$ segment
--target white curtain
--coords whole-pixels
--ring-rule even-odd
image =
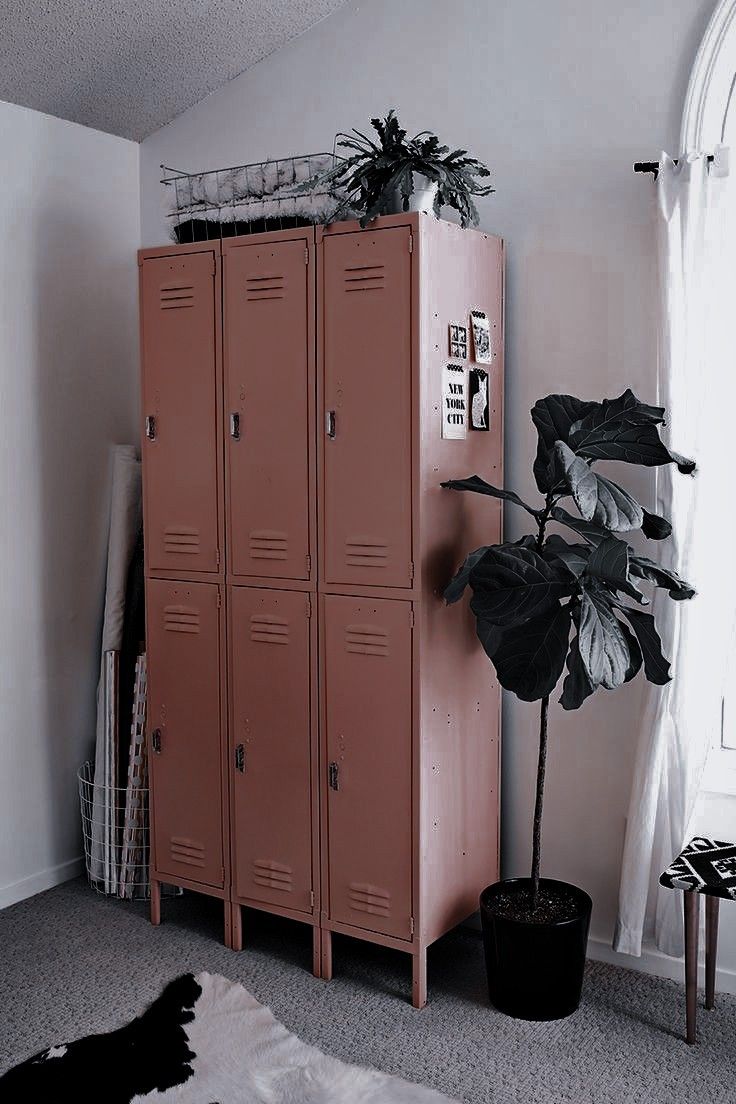
[[[659,545],[650,542],[646,553],[678,571],[698,592],[690,602],[675,602],[659,594],[653,607],[666,655],[672,662],[672,681],[664,687],[647,686],[627,824],[614,949],[640,956],[644,932],[652,929],[658,948],[669,955],[682,955],[681,894],[658,887],[658,876],[689,840],[707,754],[720,733],[722,700],[736,599],[734,582],[736,434],[734,397],[736,393],[736,193],[728,169],[728,149],[719,148],[710,166],[704,153],[681,157],[677,165],[663,153],[657,184],[656,210],[660,283],[658,383],[660,404],[667,408],[667,440],[671,448],[697,461],[695,476],[681,475],[673,465],[656,470],[657,511],[673,521],[673,537]]]

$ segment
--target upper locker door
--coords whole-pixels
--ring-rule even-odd
[[[167,570],[217,572],[219,567],[218,530],[218,375],[216,325],[216,260],[213,251],[146,258],[141,263],[141,304],[144,432],[143,445],[146,522],[146,556],[149,570]]]
[[[371,585],[404,588],[412,586],[411,496],[411,233],[405,226],[380,230],[328,235],[324,239],[323,294],[324,388],[324,571],[326,583]]]
[[[325,595],[324,600],[324,683],[326,734],[327,837],[329,884],[329,916],[331,920],[404,939],[411,939],[412,860],[412,605],[404,601]]]
[[[312,872],[310,599],[308,593],[232,586],[229,601],[231,660],[231,738],[233,761],[232,808],[233,840],[233,884],[238,898],[267,903],[302,912],[311,913]]]
[[[147,610],[147,648],[149,659],[148,720],[156,868],[159,874],[171,875],[213,887],[223,888],[222,759],[220,697],[220,616],[219,589],[216,584],[148,579],[146,586]]]
[[[314,393],[314,358],[310,346],[311,272],[306,237],[294,240],[225,246],[225,334],[226,414],[229,420],[227,459],[229,570],[233,575],[299,579],[309,579],[310,458],[312,442],[310,394]]]

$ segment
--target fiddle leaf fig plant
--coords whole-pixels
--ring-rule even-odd
[[[688,583],[630,545],[624,535],[639,531],[652,542],[664,540],[673,532],[669,521],[645,509],[626,488],[594,468],[599,459],[646,467],[673,463],[683,475],[694,472],[694,462],[670,450],[660,438],[665,409],[644,404],[628,388],[620,397],[596,402],[556,393],[536,402],[530,413],[539,438],[532,472],[544,503],[531,506],[513,492],[492,486],[477,475],[442,483],[446,489],[483,494],[515,504],[533,518],[536,532],[519,540],[473,550],[443,592],[448,604],[459,601],[469,586],[479,641],[495,668],[500,685],[524,701],[540,701],[540,743],[534,820],[530,910],[536,909],[539,893],[541,832],[550,697],[564,673],[560,702],[564,710],[575,710],[598,689],[611,690],[632,680],[642,669],[648,681],[662,686],[671,678],[645,588],[662,588],[674,601],[688,600],[696,593]],[[567,535],[547,531],[551,521],[560,524]]]
[[[330,185],[347,193],[346,206],[360,213],[360,222],[363,226],[385,211],[396,192],[401,192],[403,210],[409,210],[409,200],[414,191],[414,174],[418,174],[437,185],[432,208],[438,219],[443,206],[450,206],[457,211],[463,228],[478,224],[478,214],[473,197],[486,196],[495,190],[489,185],[480,184],[479,179],[491,176],[489,169],[462,149],[452,150],[428,130],[409,137],[400,125],[393,108],[384,119],[374,118],[370,120],[376,134],[370,137],[355,129],[349,134],[338,134],[338,147],[352,152],[332,169],[309,184],[323,188]]]

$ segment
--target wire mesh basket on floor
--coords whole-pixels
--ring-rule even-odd
[[[352,213],[344,195],[330,183],[328,175],[343,160],[334,151],[330,153],[313,153],[193,173],[161,165],[162,175],[161,183],[169,190],[168,218],[171,224],[171,238],[179,244],[260,232],[291,229],[347,217]]]
[[[90,886],[101,894],[132,900],[150,900],[150,882],[149,859],[150,849],[149,786],[137,786],[130,783],[125,787],[95,785],[93,762],[85,762],[77,773],[86,870]],[[178,895],[180,891],[172,887],[161,887],[169,895]]]

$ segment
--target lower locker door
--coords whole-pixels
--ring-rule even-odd
[[[412,649],[411,604],[402,601],[326,596],[324,600],[324,648],[327,760],[323,785],[328,786],[329,917],[335,921],[405,939],[411,938],[412,862]]]
[[[238,897],[299,911],[312,912],[312,838],[310,720],[310,597],[304,592],[233,587],[230,592],[230,611],[233,784],[232,795],[234,885]]]
[[[149,688],[148,718],[155,855],[157,872],[219,888],[224,886],[222,803],[222,759],[220,697],[220,611],[216,584],[148,580],[146,585]]]

